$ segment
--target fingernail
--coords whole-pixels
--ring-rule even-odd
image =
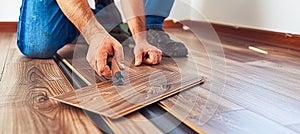
[[[122,62],[121,64],[120,62],[119,67],[121,70],[124,70],[125,66]]]

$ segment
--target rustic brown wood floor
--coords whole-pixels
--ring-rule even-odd
[[[232,134],[249,133],[300,133],[300,82],[299,84],[300,74],[299,68],[300,62],[300,52],[296,51],[254,42],[236,39],[230,37],[220,36],[221,44],[224,51],[225,57],[217,55],[209,55],[202,44],[206,40],[201,38],[201,43],[191,32],[178,29],[167,29],[173,36],[181,40],[187,44],[190,51],[198,65],[198,71],[206,77],[207,81],[202,85],[191,89],[173,97],[159,102],[160,105],[190,126],[202,130],[207,133],[228,133]],[[20,133],[73,132],[100,133],[99,131],[81,110],[48,100],[44,100],[44,94],[55,95],[72,90],[59,69],[52,60],[36,60],[24,58],[16,48],[16,38],[15,33],[0,33],[0,75],[0,129],[2,133]],[[153,132],[152,128],[156,129],[151,123],[146,121],[142,115],[137,112],[127,116],[129,120],[113,120],[107,119],[118,132],[132,133],[137,132]],[[268,51],[267,55],[256,52],[248,49],[249,45]],[[226,66],[216,67],[210,66],[222,61],[225,58]],[[62,56],[69,56],[68,49],[73,48],[67,45]],[[144,119],[146,125],[142,125],[135,121]],[[223,86],[224,89],[214,90],[215,86],[219,87]],[[219,44],[208,40],[209,44]],[[226,76],[226,81],[222,81],[222,76]]]

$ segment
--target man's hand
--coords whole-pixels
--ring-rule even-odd
[[[146,41],[138,42],[135,43],[139,45],[136,45],[134,49],[135,61],[135,66],[139,66],[142,63],[148,64],[152,64],[154,65],[160,63],[160,62],[162,59],[162,51],[155,47],[151,45],[145,40]]]
[[[98,75],[103,76],[110,77],[112,76],[112,72],[107,64],[107,57],[110,56],[114,56],[114,57],[119,64],[122,69],[123,67],[123,65],[124,57],[122,45],[115,39],[112,36],[108,35],[107,35],[102,42],[92,42],[90,45],[87,55],[87,60],[91,66],[97,73]]]
[[[135,66],[139,66],[141,63],[150,64],[159,64],[162,59],[162,51],[157,48],[149,44],[146,37],[146,25],[143,0],[121,0],[121,4],[123,8],[123,12],[128,23],[129,28],[133,36],[135,43],[134,53],[135,57]]]

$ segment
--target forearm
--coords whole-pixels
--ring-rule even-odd
[[[121,0],[122,4],[122,8],[126,19],[134,39],[137,42],[147,41],[146,40],[146,25],[144,9],[144,5],[143,0]],[[137,43],[137,44],[138,45],[140,43]]]
[[[85,0],[57,0],[57,2],[63,12],[68,19],[74,24],[84,37],[90,45],[93,41],[93,39],[92,37],[96,36],[102,37],[104,38],[107,33],[104,28],[100,25],[94,16],[93,12],[92,11],[89,6],[88,2]]]

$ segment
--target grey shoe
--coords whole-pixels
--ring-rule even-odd
[[[163,51],[163,56],[178,57],[183,57],[187,56],[188,52],[188,50],[184,44],[183,43],[172,40],[169,35],[162,30],[150,29],[149,29],[147,33],[147,39],[149,43]]]

